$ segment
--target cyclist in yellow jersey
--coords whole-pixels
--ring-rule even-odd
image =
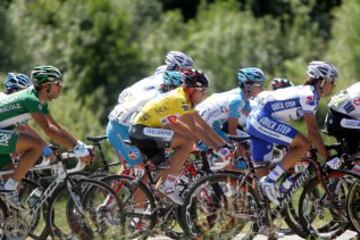
[[[176,191],[175,187],[178,174],[182,167],[188,155],[193,148],[195,143],[200,140],[204,142],[213,149],[217,150],[218,155],[224,158],[228,158],[231,153],[227,145],[200,116],[194,109],[195,105],[203,100],[208,83],[208,79],[202,72],[192,69],[184,70],[184,82],[183,86],[176,89],[161,97],[148,102],[135,117],[133,121],[133,125],[130,129],[130,139],[153,163],[160,164],[164,159],[164,148],[170,147],[174,149],[174,153],[171,160],[171,167],[161,172],[161,175],[164,180],[160,186],[159,190],[170,198],[175,203],[182,205],[182,200]]]

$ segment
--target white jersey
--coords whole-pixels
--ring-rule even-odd
[[[118,104],[128,101],[127,99],[132,97],[133,96],[137,96],[141,94],[146,91],[153,90],[159,90],[163,82],[163,74],[157,74],[145,78],[137,82],[131,86],[127,88],[121,92],[118,98]]]
[[[348,88],[340,92],[331,98],[330,102],[329,102],[328,106],[335,111],[349,116],[355,119],[360,120],[360,82],[357,82]]]
[[[160,92],[156,89],[152,89],[150,90],[144,91],[136,95],[128,95],[125,102],[118,103],[114,108],[109,115],[109,120],[115,121],[123,125],[130,126],[130,122],[132,118],[133,115],[138,111],[150,100],[154,98],[159,95],[160,95]]]
[[[277,90],[273,91],[265,91],[259,94],[257,98],[259,105],[256,109],[261,108],[262,113],[271,115],[275,120],[283,121],[296,120],[303,117],[304,113],[311,113],[315,114],[317,110],[320,98],[314,86],[308,85],[300,85]]]
[[[114,108],[109,115],[109,119],[117,122],[124,125],[130,125],[131,116],[149,100],[153,98],[161,92],[159,92],[162,82],[163,84],[163,74],[156,74],[143,79],[137,82],[131,86],[122,91],[119,95],[117,104]]]
[[[162,65],[160,66],[155,69],[154,75],[159,74],[161,74],[165,72],[166,70],[167,72],[167,65]]]
[[[214,126],[214,123],[218,123],[220,126],[223,124],[231,117],[237,118],[243,122],[239,122],[240,126],[244,126],[246,121],[246,116],[250,111],[250,104],[249,100],[246,100],[242,91],[238,88],[226,92],[213,94],[209,97],[199,104],[195,108],[206,122],[211,126]]]

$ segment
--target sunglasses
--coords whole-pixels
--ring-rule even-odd
[[[264,87],[264,85],[263,84],[255,83],[256,84],[252,84],[252,86],[257,87]]]
[[[202,92],[202,93],[206,91],[206,88],[197,87],[193,88],[200,92]]]
[[[49,84],[55,85],[59,87],[62,86],[62,82],[60,81],[55,81],[57,82],[53,82]]]

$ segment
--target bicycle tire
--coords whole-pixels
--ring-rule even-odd
[[[256,192],[247,181],[241,181],[243,176],[226,173],[217,173],[201,178],[189,191],[184,200],[181,218],[182,223],[185,227],[184,230],[189,237],[194,238],[201,236],[205,237],[208,235],[220,237],[221,239],[233,237],[243,231],[244,228],[248,228],[249,232],[246,236],[256,235],[258,228],[258,220],[260,208],[260,202]],[[236,183],[235,188],[235,195],[230,195],[226,185],[230,179]],[[248,191],[241,191],[245,186]],[[203,223],[200,222],[201,218],[204,219]],[[203,217],[201,212],[204,211]],[[247,219],[241,219],[242,217]],[[224,219],[224,225],[222,222]]]
[[[85,215],[81,214],[76,207],[70,208],[74,211],[70,217],[68,209],[69,205],[73,204],[73,201],[65,201],[66,205],[65,217],[68,222],[68,226],[61,225],[54,221],[59,219],[52,215],[58,213],[54,210],[54,206],[59,197],[61,197],[60,193],[67,193],[67,196],[72,199],[65,184],[63,184],[56,189],[51,196],[49,202],[49,209],[47,217],[47,220],[49,224],[52,237],[56,237],[62,239],[72,239],[73,237],[76,239],[89,239],[100,237],[94,235],[98,234],[102,238],[109,233],[103,231],[110,229],[109,224],[105,226],[104,224],[111,222],[111,231],[115,230],[112,234],[121,233],[120,222],[121,202],[111,188],[106,184],[96,180],[85,178],[80,179],[76,179],[76,192],[79,202],[81,202]],[[111,196],[113,200],[112,211],[112,216],[104,212],[101,206],[106,196]],[[95,192],[97,189],[100,198],[96,204],[91,206],[92,207],[96,207],[96,209],[90,208],[90,204],[91,202],[96,200],[95,196],[90,194]],[[85,217],[89,217],[89,219],[84,219]],[[64,209],[61,209],[64,214]],[[93,226],[95,230],[91,229]]]
[[[331,170],[327,176],[327,181],[326,183],[331,193],[336,193],[334,200],[338,203],[338,207],[336,211],[328,200],[326,191],[324,191],[323,186],[317,177],[313,178],[305,187],[300,197],[299,208],[300,221],[305,231],[313,237],[315,238],[328,239],[333,239],[347,230],[351,224],[348,219],[346,209],[346,200],[348,195],[349,189],[348,179],[351,178],[358,179],[357,175],[350,172],[339,170]],[[316,211],[311,212],[311,216],[307,213],[308,205],[314,202],[317,205],[313,206]],[[329,218],[329,222],[324,225],[324,218]],[[318,195],[316,196],[312,196],[315,191]],[[319,225],[323,224],[323,227]]]
[[[349,193],[347,203],[347,210],[349,218],[349,219],[354,229],[359,233],[360,233],[360,182],[355,182],[351,187]]]
[[[150,234],[156,223],[157,215],[155,200],[150,190],[141,182],[133,180],[135,179],[129,176],[112,174],[104,177],[100,178],[101,181],[107,183],[116,193],[118,197],[122,200],[123,226],[126,230],[126,238],[132,239],[138,237],[144,237]],[[141,202],[136,203],[134,193],[136,188],[136,191],[140,191],[143,196]],[[145,211],[142,214],[141,210]]]

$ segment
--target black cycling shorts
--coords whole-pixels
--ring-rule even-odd
[[[345,139],[346,143],[347,144],[349,153],[353,154],[359,151],[360,137],[360,130],[356,129],[346,128],[342,126],[341,121],[344,119],[350,119],[354,120],[353,118],[349,117],[350,116],[335,111],[331,109],[330,108],[330,112],[327,115],[325,120],[325,124],[327,132],[331,135],[335,137],[339,141]]]
[[[129,134],[130,139],[148,159],[156,165],[160,164],[165,158],[165,154],[164,149],[170,147],[172,140],[174,136],[174,132],[171,130],[159,128],[153,128],[142,125],[134,125],[130,127]]]

